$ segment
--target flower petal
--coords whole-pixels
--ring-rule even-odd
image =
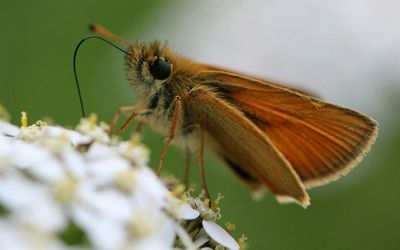
[[[203,227],[209,236],[217,242],[223,246],[233,250],[239,249],[240,248],[238,244],[233,237],[217,224],[211,221],[207,221],[203,220],[202,223]]]
[[[48,189],[44,186],[16,174],[10,174],[0,180],[0,202],[12,211],[13,217],[20,223],[44,230],[44,231],[55,232],[64,226],[66,222],[61,210],[52,198]]]
[[[154,173],[147,167],[138,167],[135,172],[137,177],[136,179],[135,192],[133,192],[133,199],[136,203],[145,200],[151,201],[152,204],[158,207],[165,207],[167,203],[165,198],[169,195],[169,191],[159,180]]]
[[[94,245],[95,249],[118,249],[122,248],[125,243],[128,239],[128,236],[121,223],[116,223],[112,220],[108,220],[90,211],[79,206],[75,206],[72,210],[72,215],[75,222],[84,229],[90,239],[90,242]]]
[[[200,212],[192,208],[189,204],[185,203],[178,207],[176,212],[177,218],[187,220],[192,220],[197,218],[200,214]]]
[[[37,145],[24,142],[25,141],[15,140],[12,146],[13,150],[11,153],[13,158],[11,163],[15,166],[19,168],[27,171],[35,177],[42,181],[47,182],[52,182],[56,181],[60,179],[64,176],[64,172],[61,167],[55,156],[51,154],[48,150],[42,148]]]
[[[85,192],[81,192],[81,203],[88,209],[107,219],[109,219],[121,224],[125,221],[128,221],[131,215],[131,209],[129,201],[124,195],[117,191],[113,190],[95,191],[87,187]]]
[[[92,160],[98,160],[104,158],[117,156],[118,154],[114,148],[100,143],[99,142],[95,142],[90,146],[89,150],[86,155],[87,159]]]
[[[197,249],[198,248],[205,244],[205,243],[209,241],[210,240],[206,237],[202,236],[198,238],[194,241],[194,244]]]
[[[191,238],[188,233],[181,225],[177,224],[175,224],[175,229],[176,233],[180,239],[183,245],[184,245],[186,249],[188,249],[192,250],[197,249],[191,239]]]
[[[129,170],[131,167],[128,161],[120,157],[107,157],[105,158],[100,158],[95,160],[89,161],[86,165],[87,173],[90,177],[93,184],[98,185],[107,185],[113,183],[117,176],[119,172]]]
[[[81,134],[81,133],[71,130],[67,129],[57,126],[44,126],[41,131],[41,135],[53,137],[57,137],[66,135],[73,145],[86,144],[90,142],[92,140],[87,136]]]
[[[17,136],[19,132],[19,128],[18,127],[6,122],[0,121],[0,134],[6,135],[9,136],[15,137]]]

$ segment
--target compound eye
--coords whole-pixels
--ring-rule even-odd
[[[150,72],[154,78],[160,80],[164,80],[166,79],[170,76],[171,72],[171,64],[163,59],[161,58],[157,58],[150,66]]]

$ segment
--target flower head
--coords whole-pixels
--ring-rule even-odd
[[[149,160],[149,150],[136,138],[126,141],[111,140],[107,133],[107,125],[97,125],[97,119],[94,115],[87,119],[82,119],[76,131],[57,126],[49,126],[40,122],[29,126],[25,114],[21,118],[22,124],[20,128],[0,120],[0,244],[3,249],[47,249],[186,249],[225,247],[238,250],[236,241],[223,229],[214,222],[221,217],[217,201],[214,206],[203,197],[193,197],[178,184],[167,187],[147,165]]]

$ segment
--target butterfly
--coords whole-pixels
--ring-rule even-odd
[[[359,112],[326,102],[302,90],[287,87],[283,85],[249,76],[222,68],[196,62],[174,53],[168,44],[156,41],[148,44],[127,42],[98,25],[93,25],[92,30],[103,37],[118,41],[128,47],[125,53],[127,74],[136,96],[136,105],[120,108],[113,120],[113,125],[122,112],[130,115],[120,131],[135,117],[160,132],[168,135],[157,172],[159,175],[169,145],[173,141],[182,146],[190,154],[198,151],[203,187],[209,197],[203,165],[203,150],[204,144],[217,154],[244,183],[255,193],[266,188],[281,202],[295,202],[305,207],[310,204],[307,189],[326,184],[339,178],[344,175],[357,165],[370,149],[377,137],[378,125],[375,120]]]

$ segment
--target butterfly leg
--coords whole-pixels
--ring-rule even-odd
[[[205,193],[207,198],[211,201],[211,199],[206,182],[206,180],[204,168],[204,133],[202,128],[199,128],[200,132],[199,139],[200,139],[198,153],[198,157],[200,169],[201,180],[203,189]]]
[[[122,112],[123,113],[132,113],[135,109],[135,107],[133,106],[122,106],[124,107],[119,107],[115,115],[113,116],[110,127],[110,133],[111,135],[119,118]]]
[[[140,110],[136,110],[131,113],[131,114],[124,123],[121,127],[116,133],[116,135],[118,135],[124,131],[127,127],[134,117],[143,115],[147,115],[151,113],[153,111],[150,109],[142,109]],[[139,123],[135,130],[137,130],[138,127],[141,126],[141,123]]]
[[[169,146],[173,139],[175,135],[176,129],[178,125],[178,122],[180,122],[182,114],[182,107],[181,98],[180,96],[176,96],[174,100],[174,105],[173,109],[171,125],[168,133],[167,140],[164,146],[162,153],[160,157],[159,165],[157,171],[157,176],[160,176],[165,156],[167,152]]]
[[[123,132],[132,120],[134,117],[151,113],[153,111],[150,109],[138,109],[133,106],[123,106],[125,107],[120,107],[117,112],[114,116],[111,123],[110,129],[110,133],[111,135],[119,118],[122,112],[123,113],[129,113],[130,115],[121,127],[115,134],[118,135]],[[135,130],[136,132],[141,126],[141,122],[140,122]]]

